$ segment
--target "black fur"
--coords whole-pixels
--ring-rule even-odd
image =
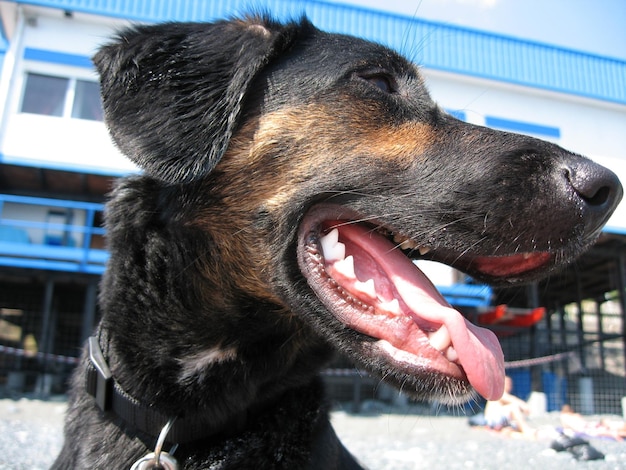
[[[566,262],[592,243],[622,194],[613,174],[550,143],[469,125],[444,114],[430,98],[414,66],[389,49],[354,38],[320,32],[306,20],[283,25],[262,17],[205,24],[168,24],[130,28],[96,54],[107,124],[118,147],[146,172],[120,181],[107,207],[107,228],[111,258],[101,286],[99,335],[101,346],[117,383],[131,396],[168,416],[203,415],[220,433],[179,447],[175,454],[184,469],[343,469],[360,468],[337,439],[329,423],[318,374],[336,347],[419,400],[472,392],[463,374],[407,368],[380,355],[372,338],[346,327],[316,293],[300,261],[317,242],[323,219],[363,220],[431,247],[430,256],[494,283],[534,278]],[[153,449],[157,429],[146,436],[115,415],[101,412],[85,389],[86,358],[74,377],[62,451],[53,469],[129,468],[133,461]],[[480,257],[537,251],[548,253],[546,262],[521,271],[481,269]],[[231,424],[245,416],[240,427]]]
[[[100,74],[109,78],[102,82],[102,96],[112,137],[123,152],[152,175],[170,183],[190,182],[201,178],[213,169],[224,153],[239,119],[243,100],[253,78],[275,55],[279,54],[287,47],[295,33],[295,25],[286,27],[267,21],[267,28],[240,25],[224,21],[213,25],[169,23],[153,26],[138,26],[121,34],[116,43],[103,47],[94,59]]]

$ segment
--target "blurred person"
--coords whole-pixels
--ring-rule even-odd
[[[570,405],[565,404],[561,409],[560,420],[564,431],[571,431],[593,437],[608,437],[620,441],[626,438],[626,422],[619,420],[615,420],[601,419],[597,421],[587,421],[580,413],[574,412]]]
[[[525,435],[534,436],[536,431],[528,425],[525,417],[529,414],[530,408],[526,402],[512,394],[513,382],[511,378],[507,376],[505,380],[504,392],[501,398],[497,400],[487,401],[484,413],[486,424],[491,428],[497,430],[501,430],[509,427]]]

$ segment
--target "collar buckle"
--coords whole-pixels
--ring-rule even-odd
[[[95,398],[97,404],[100,409],[105,412],[111,409],[111,405],[113,388],[113,381],[112,374],[105,360],[99,344],[98,338],[94,336],[89,338],[88,345],[90,362],[96,370],[96,374],[88,374],[88,390]]]

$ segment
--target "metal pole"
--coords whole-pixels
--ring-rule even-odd
[[[50,352],[54,332],[49,330],[51,330],[51,326],[52,305],[54,293],[54,280],[49,277],[46,281],[43,304],[42,307],[42,323],[40,339],[40,351],[43,355],[43,357],[38,383],[40,389],[35,391],[40,394],[45,394],[45,376],[48,366],[48,355]]]
[[[538,329],[536,323],[530,327],[530,352],[529,357],[539,357],[543,352],[541,349],[540,339],[541,333]],[[534,282],[527,286],[527,296],[528,306],[533,309],[539,307],[539,291],[537,282]],[[541,372],[542,366],[534,366],[530,368],[530,382],[531,390],[541,390],[542,378]],[[549,317],[545,319],[549,324]]]
[[[582,302],[582,295],[581,282],[578,273],[575,273],[577,292],[577,299],[576,304],[578,309],[577,328],[577,347],[581,364],[583,374],[587,374],[586,354],[585,350],[584,341],[584,314]]]
[[[597,320],[597,333],[600,352],[601,369],[605,371],[605,355],[604,340],[603,321],[603,317],[601,305],[600,301],[595,301],[596,314]]]
[[[81,334],[81,344],[85,344],[89,336],[91,336],[94,327],[97,297],[97,290],[98,280],[90,280],[88,283],[86,288],[85,299],[83,314],[83,320]]]
[[[560,347],[559,351],[569,351],[568,337],[567,330],[566,313],[564,305],[559,305],[558,308],[559,319],[560,339]],[[564,375],[569,378],[570,368],[569,360],[563,361],[564,367]]]
[[[622,251],[617,259],[618,281],[619,304],[620,304],[622,320],[622,350],[624,355],[625,373],[626,371],[626,253]]]

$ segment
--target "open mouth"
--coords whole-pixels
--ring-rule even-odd
[[[487,399],[496,399],[502,395],[504,384],[504,362],[502,350],[496,337],[491,331],[473,325],[448,304],[429,279],[415,266],[410,257],[428,252],[430,258],[436,258],[436,253],[414,241],[393,233],[391,229],[358,222],[360,216],[340,206],[320,205],[309,211],[300,228],[298,255],[300,267],[310,286],[327,309],[345,326],[361,335],[362,340],[370,343],[370,351],[396,370],[410,376],[443,378],[457,382],[460,392],[474,390]],[[548,253],[540,252],[493,257],[465,255],[456,259],[460,266],[482,273],[487,278],[521,277],[548,264],[553,257]]]

